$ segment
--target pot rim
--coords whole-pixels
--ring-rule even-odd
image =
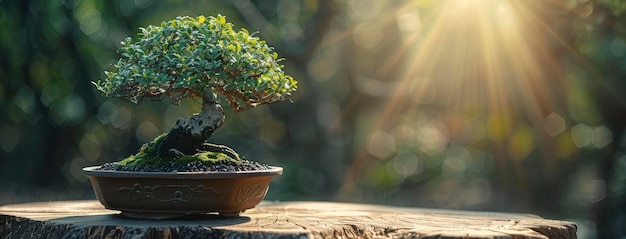
[[[165,178],[188,179],[226,178],[242,178],[247,177],[270,176],[282,175],[283,169],[282,167],[274,166],[269,166],[271,169],[261,170],[235,171],[221,171],[217,172],[213,171],[189,172],[144,172],[126,171],[104,170],[96,170],[101,166],[92,166],[88,167],[84,167],[82,170],[85,175],[89,177],[101,177],[124,178]]]

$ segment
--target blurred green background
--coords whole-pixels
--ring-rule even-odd
[[[237,0],[229,1],[143,0],[85,1],[63,0],[0,0],[0,204],[34,201],[95,198],[80,168],[118,160],[136,152],[141,144],[168,130],[178,118],[199,111],[199,100],[190,99],[177,106],[168,101],[133,104],[124,100],[103,98],[89,82],[101,79],[117,60],[116,51],[123,39],[138,32],[138,26],[155,25],[180,15],[224,15],[237,27],[256,31],[284,58],[285,70],[299,81],[299,90],[293,96],[293,103],[285,102],[237,113],[227,109],[227,123],[211,138],[214,143],[227,144],[252,160],[285,167],[285,174],[273,182],[267,200],[330,200],[419,207],[533,213],[550,218],[577,221],[580,238],[626,238],[626,141],[624,137],[626,116],[626,4],[616,0],[393,0]]]

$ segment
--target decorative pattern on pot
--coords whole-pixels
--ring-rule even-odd
[[[253,199],[263,198],[268,189],[268,185],[264,185],[257,183],[251,183],[241,187],[238,191],[236,197],[237,202],[244,202]]]
[[[201,185],[194,186],[186,185],[167,185],[163,184],[155,186],[146,186],[136,183],[132,186],[128,187],[121,187],[117,188],[118,192],[126,193],[129,199],[133,201],[150,200],[154,200],[164,202],[189,202],[195,198],[208,198],[215,197],[218,193],[214,188]]]

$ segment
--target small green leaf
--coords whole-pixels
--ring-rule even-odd
[[[122,46],[118,51],[121,57],[111,71],[105,71],[106,78],[93,84],[106,95],[120,96],[136,102],[144,97],[152,89],[163,90],[167,96],[169,90],[174,91],[183,88],[201,92],[208,87],[221,87],[232,105],[238,110],[249,108],[259,104],[271,103],[282,99],[297,89],[297,82],[282,72],[283,65],[278,64],[282,59],[262,40],[255,36],[256,32],[250,34],[245,28],[235,32],[231,23],[226,22],[226,17],[219,15],[215,17],[178,17],[172,20],[162,22],[160,26],[149,26],[141,29],[134,41],[130,36],[122,42]],[[256,102],[252,106],[250,102]]]

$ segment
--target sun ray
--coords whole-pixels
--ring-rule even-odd
[[[475,0],[442,0],[432,4],[428,9],[416,6],[414,1],[409,1],[394,10],[383,13],[379,21],[390,27],[393,19],[413,19],[415,27],[406,22],[399,25],[399,44],[383,55],[368,77],[383,89],[378,89],[378,95],[362,92],[349,99],[341,117],[350,114],[351,106],[359,107],[359,101],[372,97],[377,99],[374,117],[368,123],[366,132],[358,132],[365,137],[378,132],[391,132],[399,118],[408,119],[418,116],[407,113],[429,110],[437,113],[437,119],[449,133],[447,144],[461,139],[459,121],[466,119],[478,119],[485,128],[482,144],[486,144],[495,160],[495,165],[503,180],[514,180],[523,184],[525,180],[521,162],[525,160],[536,160],[553,166],[558,163],[554,158],[554,145],[549,144],[552,136],[543,131],[546,117],[551,114],[569,110],[572,76],[563,61],[565,57],[590,77],[602,78],[570,43],[574,40],[564,38],[571,29],[559,29],[568,10],[562,1],[551,1]],[[360,139],[361,145],[357,145],[351,163],[347,168],[342,187],[337,194],[339,199],[348,195],[356,185],[358,171],[362,164],[373,158],[369,153],[367,140]],[[340,125],[336,124],[330,130],[338,130]],[[523,140],[524,144],[515,144],[516,140]],[[528,159],[531,154],[540,156]],[[414,20],[419,15],[419,22]]]

